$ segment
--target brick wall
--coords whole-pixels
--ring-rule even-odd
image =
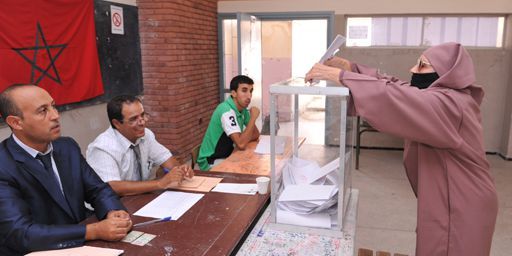
[[[217,0],[137,0],[139,11],[139,19],[144,90],[144,102],[145,110],[152,115],[148,126],[156,135],[158,141],[171,150],[174,154],[185,160],[189,159],[189,152],[196,145],[200,144],[213,110],[219,102],[218,91],[219,87],[217,31]]]

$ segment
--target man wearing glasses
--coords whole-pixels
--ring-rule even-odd
[[[188,165],[181,165],[168,149],[156,141],[155,134],[145,127],[150,116],[144,110],[141,100],[135,96],[121,95],[112,99],[107,105],[107,111],[111,126],[106,131],[102,133],[89,145],[86,153],[87,161],[102,179],[110,185],[119,196],[139,194],[157,190],[163,190],[179,185],[185,177],[193,178],[193,172]],[[152,179],[155,175],[151,171],[153,166],[160,166],[171,171],[165,174],[159,179]]]

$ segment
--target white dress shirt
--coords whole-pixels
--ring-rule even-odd
[[[100,134],[87,148],[86,157],[88,163],[96,172],[100,176],[104,182],[124,180],[122,181],[131,181],[138,180],[138,174],[135,166],[137,163],[135,152],[129,147],[133,144],[117,130],[109,127],[106,131]],[[159,166],[172,157],[172,153],[165,147],[156,141],[154,133],[146,128],[144,137],[138,139],[134,145],[139,145],[141,166],[142,180],[147,180],[154,177],[154,173],[150,173],[153,166]]]

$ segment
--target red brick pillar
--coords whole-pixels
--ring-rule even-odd
[[[156,135],[158,141],[171,150],[174,154],[185,160],[189,158],[189,152],[195,145],[200,144],[213,110],[219,102],[219,86],[217,28],[217,0],[138,0],[137,5],[139,9],[139,21],[144,89],[144,108],[151,116],[148,126]]]

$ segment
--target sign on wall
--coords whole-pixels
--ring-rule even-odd
[[[123,8],[117,6],[111,5],[111,20],[112,34],[119,34],[124,35],[124,27],[123,12]]]

